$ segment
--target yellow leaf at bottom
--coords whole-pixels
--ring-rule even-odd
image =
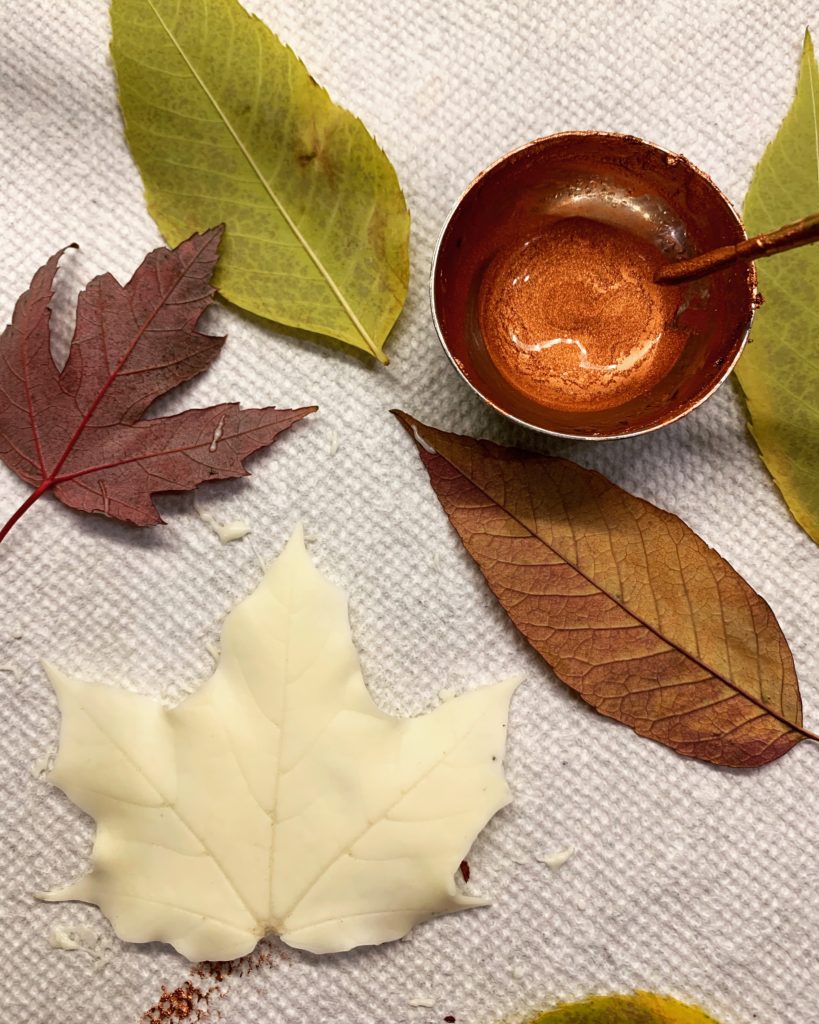
[[[563,1005],[534,1019],[530,1024],[718,1024],[715,1020],[696,1007],[683,1004],[672,998],[660,996],[649,992],[638,992],[632,995],[622,996],[592,997],[577,1003]]]

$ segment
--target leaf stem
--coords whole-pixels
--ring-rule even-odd
[[[55,482],[53,478],[49,478],[41,483],[26,499],[12,515],[0,530],[0,541],[1,543],[19,520],[28,510],[44,494],[53,486]]]

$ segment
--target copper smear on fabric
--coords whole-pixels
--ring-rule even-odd
[[[432,300],[435,323],[443,345],[459,373],[491,406],[525,425],[567,437],[607,438],[640,433],[673,421],[700,404],[729,373],[746,340],[756,296],[756,276],[752,263],[730,266],[698,281],[658,286],[653,279],[663,266],[716,247],[745,240],[740,218],[710,179],[685,159],[630,136],[581,131],[541,138],[507,155],[477,178],[463,195],[442,231],[433,265]]]
[[[263,966],[271,964],[274,960],[290,960],[286,952],[263,941],[254,952],[237,960],[221,962],[203,962],[192,966],[189,977],[174,989],[162,984],[159,998],[140,1016],[140,1024],[192,1024],[214,1018],[211,1014],[217,1002],[227,995],[231,987],[229,980],[235,978],[244,978]]]
[[[172,991],[162,985],[161,993],[155,1004],[145,1011],[142,1018],[143,1024],[177,1024],[177,1022],[192,1022],[204,1020],[208,1015],[210,997],[217,987],[212,985],[204,989],[188,980]]]

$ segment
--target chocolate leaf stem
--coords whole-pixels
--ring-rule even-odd
[[[734,767],[754,767],[776,759],[804,738],[819,739],[802,725],[800,697],[791,652],[770,608],[730,566],[678,518],[618,488],[602,476],[563,459],[541,456],[435,430],[396,410],[395,414],[414,440],[440,502],[467,549],[517,628],[563,681],[604,714],[688,756]]]

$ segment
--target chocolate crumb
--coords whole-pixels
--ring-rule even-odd
[[[470,878],[471,870],[470,872],[470,867],[467,861],[463,860],[460,865],[460,870],[464,883],[468,883]]]

